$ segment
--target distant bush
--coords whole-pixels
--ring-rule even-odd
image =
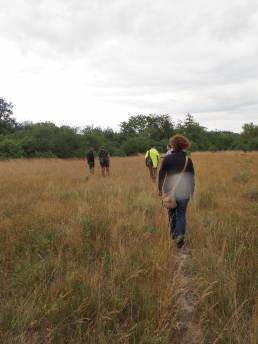
[[[145,153],[151,146],[155,146],[160,152],[165,152],[169,138],[178,133],[187,136],[191,142],[191,151],[211,151],[234,150],[241,150],[245,152],[252,150],[258,150],[258,126],[251,123],[244,125],[241,134],[228,131],[209,131],[197,122],[192,115],[188,113],[184,120],[174,123],[172,117],[167,114],[158,114],[138,115],[130,116],[127,121],[121,122],[119,130],[115,131],[110,128],[105,128],[89,126],[80,129],[75,127],[65,126],[58,126],[51,122],[30,123],[32,122],[17,123],[11,116],[13,105],[0,98],[0,137],[1,144],[0,155],[0,159],[24,157],[28,158],[39,157],[76,158],[80,158],[85,156],[87,150],[91,147],[97,152],[103,145],[109,151],[112,156],[127,156]],[[241,183],[246,177],[239,177]]]
[[[115,148],[111,148],[109,151],[112,156],[115,156],[122,157],[126,156],[126,153],[122,150],[124,149]]]
[[[4,159],[13,158],[20,158],[24,156],[24,151],[20,143],[18,142],[16,142],[8,138],[3,138],[0,142],[0,158]]]
[[[146,151],[149,147],[149,144],[147,140],[143,137],[130,137],[126,139],[122,146],[122,148],[126,155],[133,155],[138,153],[142,153]]]

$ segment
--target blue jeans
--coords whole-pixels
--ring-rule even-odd
[[[186,212],[189,199],[184,199],[182,200],[177,200],[177,208],[171,209],[168,210],[169,221],[170,229],[170,233],[172,237],[176,237],[179,235],[185,235],[186,229]]]

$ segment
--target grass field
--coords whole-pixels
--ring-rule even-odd
[[[111,178],[101,178],[99,169],[94,177],[87,179],[87,171],[83,160],[21,160],[0,162],[0,336],[3,343],[178,343],[184,329],[180,321],[180,305],[178,301],[184,291],[179,285],[175,255],[177,249],[169,243],[166,213],[161,207],[156,188],[150,181],[142,157],[112,158]],[[257,318],[258,312],[257,295],[258,165],[258,153],[225,152],[221,153],[196,153],[192,154],[197,176],[196,194],[188,212],[188,245],[191,250],[191,280],[196,300],[197,320],[202,327],[203,343],[245,343],[255,344],[257,340]]]

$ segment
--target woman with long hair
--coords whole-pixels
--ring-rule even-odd
[[[159,195],[169,195],[174,198],[174,205],[170,207],[167,205],[168,212],[170,231],[171,238],[176,240],[177,247],[180,248],[184,245],[185,241],[186,223],[186,212],[189,201],[193,194],[195,183],[194,179],[195,173],[192,160],[188,157],[185,151],[190,147],[190,142],[184,135],[175,135],[169,140],[169,144],[172,148],[171,153],[165,156],[162,163],[159,173]]]

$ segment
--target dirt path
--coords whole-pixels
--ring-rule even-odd
[[[195,305],[196,301],[194,298],[194,288],[193,277],[191,271],[191,259],[190,250],[184,248],[180,250],[176,249],[173,259],[175,259],[177,266],[176,278],[177,282],[178,288],[180,288],[180,295],[178,300],[180,329],[178,335],[177,342],[174,344],[203,344],[203,335],[200,324],[197,317],[196,313],[196,309]]]

